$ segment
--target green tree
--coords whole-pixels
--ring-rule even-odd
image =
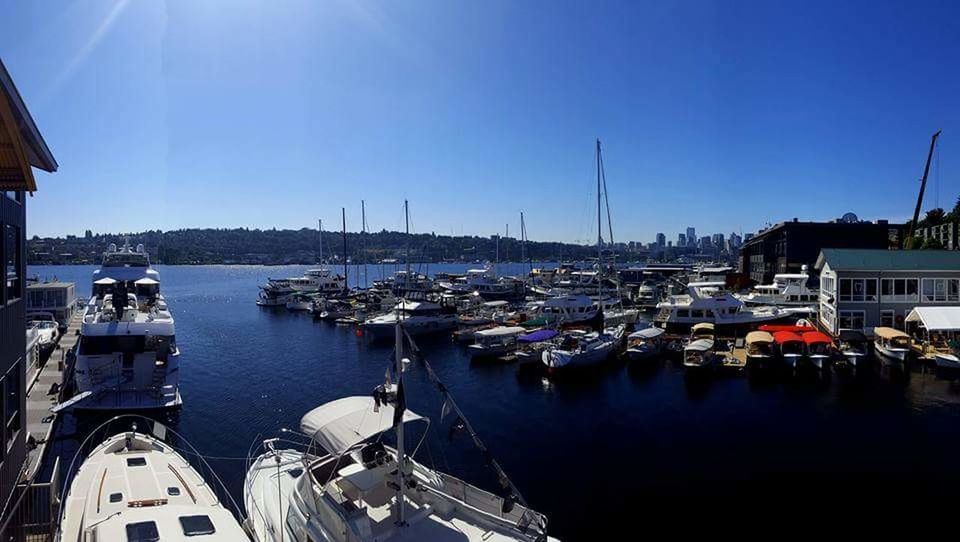
[[[921,244],[921,249],[926,250],[942,250],[943,247],[939,240],[933,237],[929,237],[924,240],[922,246]]]

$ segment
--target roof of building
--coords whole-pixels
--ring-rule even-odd
[[[9,73],[0,59],[0,89],[7,100],[22,139],[26,146],[25,150],[31,165],[44,171],[53,172],[57,170],[58,165],[32,118]]]
[[[905,224],[891,223],[881,220],[875,222],[865,221],[851,222],[831,221],[825,222],[819,221],[800,221],[795,219],[793,220],[779,222],[757,232],[749,239],[744,239],[743,244],[747,245],[760,242],[771,234],[785,228],[796,228],[830,230],[838,228],[850,230],[871,231],[877,229],[901,229]]]
[[[34,289],[57,288],[65,288],[69,287],[74,286],[74,282],[54,281],[44,282],[28,283],[26,287],[28,289]]]
[[[834,270],[871,271],[955,271],[960,270],[960,251],[936,250],[908,250],[860,249],[823,249],[818,257],[815,267],[820,271],[826,263]]]

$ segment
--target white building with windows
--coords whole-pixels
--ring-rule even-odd
[[[915,307],[925,305],[947,306],[960,304],[960,252],[939,250],[822,249],[815,266],[820,272],[820,288],[819,319],[822,325],[835,334],[841,329],[856,329],[870,333],[874,327],[881,326],[903,329],[905,316]]]

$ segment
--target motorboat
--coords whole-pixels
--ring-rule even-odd
[[[874,349],[877,354],[879,359],[885,364],[902,369],[906,369],[912,342],[909,335],[899,330],[888,327],[873,327],[874,339]]]
[[[540,329],[525,334],[518,337],[517,341],[518,345],[516,352],[516,357],[518,361],[525,363],[535,363],[542,366],[542,355],[543,351],[552,346],[560,335],[558,331],[551,329]]]
[[[392,335],[394,327],[399,319],[404,330],[411,335],[418,335],[442,332],[448,332],[457,328],[457,316],[454,308],[427,301],[410,301],[404,299],[397,303],[393,311],[365,320],[361,327],[374,339],[388,338]]]
[[[696,372],[714,368],[720,360],[715,351],[715,326],[710,323],[700,323],[693,326],[688,340],[683,349],[683,365],[688,371]]]
[[[774,338],[771,333],[764,331],[752,331],[747,334],[745,338],[746,348],[746,362],[748,367],[753,368],[768,368],[775,358],[774,343]]]
[[[804,307],[792,307],[784,308],[773,306],[745,307],[743,302],[725,290],[725,284],[721,282],[692,282],[687,285],[687,290],[684,294],[668,296],[666,300],[657,304],[658,313],[654,320],[666,326],[686,326],[704,322],[712,323],[718,326],[736,326],[745,327],[797,317],[810,314],[811,309]]]
[[[526,292],[525,284],[520,280],[510,277],[497,277],[494,268],[488,266],[481,269],[469,269],[464,276],[450,281],[442,281],[437,284],[442,288],[458,295],[475,294],[486,300],[509,300],[522,299]]]
[[[905,319],[905,324],[909,326],[919,326],[915,330],[915,334],[921,342],[917,346],[921,357],[927,360],[932,360],[939,369],[950,370],[960,369],[960,308],[955,306],[919,306],[910,311]]]
[[[621,325],[614,328],[607,328],[602,331],[589,332],[575,328],[565,333],[558,343],[542,351],[541,358],[544,364],[549,371],[591,366],[601,363],[613,355],[621,344],[625,330],[625,326]]]
[[[335,321],[341,319],[352,318],[356,318],[357,314],[357,309],[348,300],[340,299],[329,299],[315,303],[312,311],[315,317],[322,320]]]
[[[194,540],[216,542],[235,542],[250,540],[231,508],[239,512],[220,480],[189,443],[174,446],[155,436],[141,432],[134,423],[130,430],[113,435],[94,448],[74,471],[79,452],[69,470],[73,475],[61,500],[61,512],[56,538],[58,542]],[[209,474],[205,477],[185,459],[180,450],[201,462],[201,470]],[[172,432],[170,428],[163,427],[163,433]],[[88,449],[85,442],[80,451]]]
[[[800,273],[774,275],[773,283],[768,285],[755,285],[749,293],[742,295],[737,295],[738,299],[749,305],[780,306],[812,306],[819,303],[819,290],[808,288],[809,275],[807,266],[803,265]]]
[[[468,351],[472,359],[494,358],[508,354],[516,350],[518,337],[527,332],[526,328],[515,326],[499,326],[474,332],[474,343],[468,346]]]
[[[797,368],[800,360],[805,356],[805,344],[801,335],[793,331],[783,330],[773,332],[774,341],[780,358],[786,367],[793,369]]]
[[[56,346],[59,335],[58,324],[56,321],[42,320],[32,320],[27,322],[27,328],[35,330],[37,337],[37,344],[42,354],[49,354]]]
[[[294,293],[286,303],[285,306],[288,311],[297,312],[303,312],[310,311],[313,306],[313,299],[309,294]]]
[[[837,338],[839,355],[843,362],[851,367],[856,368],[862,366],[868,361],[869,357],[868,341],[864,334],[859,330],[847,329],[840,329]]]
[[[600,309],[591,297],[584,294],[571,294],[549,298],[543,301],[534,302],[530,305],[528,318],[523,325],[530,327],[540,327],[553,325],[570,326],[585,323],[597,319]]]
[[[259,292],[256,301],[257,305],[263,307],[284,307],[296,292],[285,279],[279,279],[275,280],[271,280],[259,287]]]
[[[805,359],[814,367],[818,369],[823,369],[828,365],[832,358],[834,351],[834,347],[832,339],[824,333],[817,331],[811,331],[802,334],[801,336],[805,345],[806,353]]]
[[[647,360],[658,357],[663,352],[665,330],[657,327],[648,327],[631,333],[627,338],[627,343],[626,356],[629,361],[640,361]]]
[[[269,279],[265,285],[260,286],[260,292],[257,299],[257,304],[261,306],[285,306],[297,294],[341,295],[348,289],[345,277],[326,268],[316,268],[305,271],[302,276],[277,279]]]
[[[179,390],[180,352],[177,343],[173,316],[160,290],[159,273],[150,267],[149,257],[141,244],[132,250],[127,243],[120,250],[112,243],[105,252],[101,267],[95,271],[91,298],[87,302],[81,322],[77,353],[73,372],[73,386],[77,394],[65,402],[52,408],[55,412],[66,408],[104,410],[159,409],[179,407],[182,403]]]

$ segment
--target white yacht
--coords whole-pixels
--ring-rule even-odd
[[[256,300],[256,305],[264,307],[284,307],[289,300],[297,293],[289,284],[288,279],[270,279],[267,283],[259,287],[260,290]]]
[[[527,332],[526,328],[515,326],[500,326],[481,330],[474,332],[474,343],[468,346],[468,351],[471,357],[475,359],[486,358],[492,358],[505,355],[516,350],[518,343],[518,337]]]
[[[172,446],[153,436],[138,432],[135,424],[132,430],[109,437],[86,456],[70,482],[63,503],[56,541],[62,542],[190,540],[200,542],[238,542],[250,539],[225,501],[232,501],[219,479],[210,469],[207,480]]]
[[[582,294],[571,294],[549,298],[543,301],[532,302],[529,306],[530,324],[545,325],[552,324],[573,325],[590,321],[598,317],[599,307],[590,296]]]
[[[481,269],[472,269],[467,271],[464,277],[449,281],[439,282],[438,285],[445,290],[462,295],[475,293],[486,300],[500,300],[521,299],[525,294],[525,286],[523,282],[514,278],[508,277],[499,278],[492,267],[487,266]]]
[[[451,331],[457,327],[458,321],[455,309],[432,302],[401,300],[392,311],[363,321],[362,327],[372,338],[377,339],[392,337],[397,320],[401,321],[403,329],[412,336],[431,333]]]
[[[346,289],[346,278],[326,268],[316,268],[305,271],[302,276],[278,279],[269,279],[265,285],[260,286],[260,292],[257,299],[257,304],[263,306],[284,306],[293,299],[296,294],[342,295]]]
[[[627,338],[628,341],[626,353],[627,358],[631,361],[640,361],[655,358],[663,352],[665,331],[661,328],[653,327],[648,327],[631,333]]]
[[[79,343],[73,373],[76,394],[68,401],[56,406],[55,411],[66,408],[89,409],[149,409],[178,407],[182,404],[179,389],[180,352],[176,342],[174,319],[160,290],[159,273],[150,267],[149,257],[141,244],[134,249],[125,244],[120,250],[112,243],[105,253],[101,267],[94,272],[92,295],[86,306],[81,325]]]
[[[602,331],[587,332],[580,330],[572,330],[566,333],[558,343],[544,349],[541,355],[542,362],[548,371],[596,365],[606,360],[615,353],[623,340],[625,325],[620,325],[614,328],[607,328]]]
[[[807,287],[809,276],[806,265],[802,265],[801,273],[795,274],[776,274],[771,285],[756,285],[749,293],[735,296],[746,304],[755,305],[788,306],[811,306],[819,303],[819,291]]]
[[[56,347],[59,334],[58,325],[56,321],[42,320],[32,320],[27,322],[27,330],[33,329],[37,336],[37,343],[41,352],[48,353]]]
[[[888,327],[876,327],[873,329],[874,337],[874,348],[880,360],[885,364],[904,369],[909,359],[909,355],[911,348],[911,339],[907,334],[899,330]]]
[[[803,307],[790,308],[770,307],[756,307],[746,308],[743,302],[725,290],[723,282],[692,282],[687,285],[687,293],[669,296],[665,301],[657,304],[658,312],[656,321],[666,325],[690,325],[703,322],[712,323],[718,326],[743,326],[763,323],[810,314],[811,309]]]
[[[291,295],[285,304],[286,310],[293,312],[301,312],[310,311],[314,305],[314,299],[308,294],[296,293]]]
[[[282,437],[263,441],[264,453],[251,457],[244,484],[244,501],[248,518],[246,526],[257,542],[309,541],[318,542],[458,541],[467,542],[502,541],[545,542],[547,518],[525,506],[519,493],[493,459],[488,464],[493,468],[506,491],[499,496],[417,462],[407,450],[418,449],[427,436],[430,420],[406,408],[403,377],[405,361],[400,324],[394,324],[396,383],[391,382],[390,373],[372,395],[347,397],[318,406],[301,417],[299,432],[285,431]],[[443,409],[452,411],[475,443],[480,441],[447,392]],[[425,426],[418,443],[411,447],[406,441],[413,426]],[[424,360],[432,379],[436,375]],[[396,446],[388,445],[394,434]],[[308,441],[298,447],[296,439]]]

